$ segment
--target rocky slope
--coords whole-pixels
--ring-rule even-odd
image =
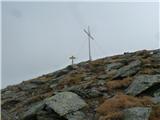
[[[1,90],[1,108],[2,120],[160,120],[160,50],[144,50],[131,53],[124,53],[123,55],[119,55],[108,57],[90,62],[84,62],[77,64],[73,66],[69,66],[61,70],[41,76],[37,78],[31,80],[25,81],[17,85],[9,86],[6,88]]]

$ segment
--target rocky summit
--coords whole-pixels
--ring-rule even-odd
[[[71,65],[61,70],[52,73],[46,74],[41,76],[21,83],[17,85],[9,86],[1,90],[1,110],[2,120],[160,120],[160,49],[155,50],[143,50],[129,53],[129,52],[119,55],[112,56],[92,61],[88,61],[79,63],[72,66]]]

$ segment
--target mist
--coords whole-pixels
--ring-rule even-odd
[[[91,33],[94,38],[91,42],[92,54],[93,59],[104,57],[117,54],[122,54],[125,52],[130,52],[145,49],[157,49],[159,46],[159,7],[158,2],[120,2],[50,2],[2,2],[2,89],[8,85],[16,84],[21,82],[62,68],[72,63],[69,58],[73,54],[76,58],[75,63],[88,60],[88,44],[87,37],[83,30],[88,28],[88,24],[91,29]]]

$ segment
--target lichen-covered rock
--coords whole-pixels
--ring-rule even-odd
[[[114,69],[118,69],[123,66],[123,64],[119,62],[118,63],[114,63],[108,64],[106,68],[106,72],[110,71]]]
[[[143,107],[133,107],[135,108],[130,108],[123,111],[124,113],[124,119],[122,120],[149,120],[149,117],[151,112],[151,108]]]
[[[134,74],[139,70],[140,70],[141,61],[139,60],[134,60],[136,61],[131,61],[133,62],[129,63],[129,65],[122,67],[116,71],[116,74],[112,77],[114,78],[121,77],[125,77],[130,76]]]
[[[60,92],[62,93],[57,93],[57,94],[51,97],[46,99],[46,104],[51,108],[57,113],[61,116],[63,116],[69,113],[74,112],[86,106],[87,105],[84,100],[81,99],[77,94],[70,92]]]
[[[160,75],[138,75],[140,76],[136,76],[134,81],[132,83],[127,89],[126,91],[128,91],[125,93],[135,96],[146,90],[152,86],[156,84],[160,84]]]
[[[44,102],[41,102],[37,103],[33,105],[30,106],[27,111],[26,111],[22,113],[20,113],[21,117],[22,120],[26,120],[33,119],[35,116],[36,118],[36,113],[44,108],[45,105]]]

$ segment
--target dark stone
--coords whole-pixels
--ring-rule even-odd
[[[123,111],[124,113],[124,120],[149,120],[149,117],[151,112],[151,108],[143,107],[133,107],[135,108],[130,108]]]
[[[131,84],[126,90],[126,93],[131,95],[135,96],[141,93],[151,87],[156,84],[160,84],[160,75],[138,75],[140,76],[136,76],[135,79]]]

